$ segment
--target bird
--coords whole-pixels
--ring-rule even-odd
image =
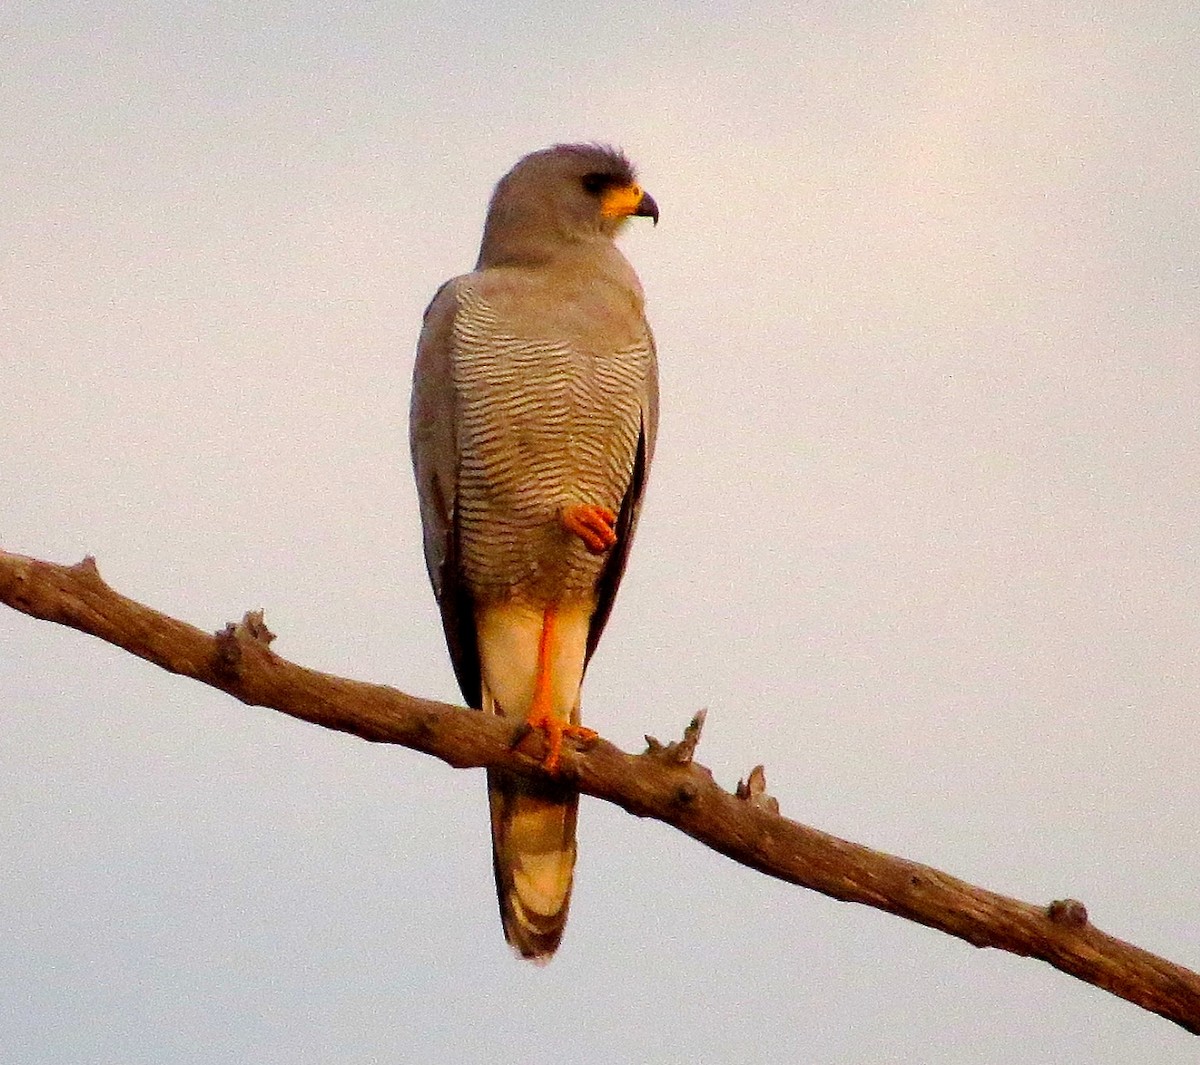
[[[587,743],[598,735],[580,721],[580,691],[585,671],[609,618],[641,510],[659,422],[657,357],[640,280],[613,240],[631,217],[659,220],[658,204],[638,183],[634,167],[622,151],[602,144],[560,144],[524,155],[498,182],[489,201],[476,268],[441,285],[425,311],[415,359],[410,417],[410,442],[422,523],[424,554],[457,682],[469,707],[524,722],[544,738],[543,774],[535,778],[493,769],[487,775],[494,876],[504,936],[518,956],[545,964],[557,950],[565,926],[574,876],[578,793],[558,776],[564,737]]]

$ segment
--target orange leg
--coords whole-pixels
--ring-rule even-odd
[[[527,721],[528,727],[541,729],[546,733],[548,749],[542,766],[548,771],[554,772],[558,766],[564,736],[569,736],[585,741],[595,740],[598,734],[593,730],[565,721],[554,714],[552,704],[552,655],[556,604],[548,604],[545,609],[539,643],[537,670],[534,692]]]
[[[601,554],[616,544],[617,538],[614,528],[616,514],[607,507],[590,504],[581,504],[563,508],[560,514],[560,522],[566,530],[580,537],[589,551],[594,554]]]

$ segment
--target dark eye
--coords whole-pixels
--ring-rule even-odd
[[[592,195],[600,195],[611,182],[610,176],[600,173],[589,173],[582,178],[581,182],[585,190]]]

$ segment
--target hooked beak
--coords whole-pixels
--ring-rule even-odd
[[[648,193],[644,192],[632,214],[641,217],[650,217],[656,227],[659,219],[659,209],[653,197]]]
[[[604,217],[612,219],[621,219],[632,216],[651,217],[656,225],[660,214],[658,208],[652,196],[645,192],[636,184],[612,186],[602,194],[601,213]]]

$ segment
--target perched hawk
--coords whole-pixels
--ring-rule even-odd
[[[636,526],[657,428],[657,376],[654,343],[644,315],[641,283],[612,240],[630,215],[659,219],[656,202],[637,185],[631,163],[618,151],[597,145],[559,145],[523,157],[498,183],[491,199],[475,271],[444,283],[426,310],[415,365],[411,418],[411,446],[423,524],[425,556],[456,675],[467,705],[505,716],[521,716],[546,735],[546,769],[556,770],[564,736],[588,738],[596,734],[580,726],[580,689],[584,671],[608,618]],[[561,940],[572,886],[578,794],[562,784],[493,771],[488,774],[494,869],[506,940],[525,958],[548,960]]]

